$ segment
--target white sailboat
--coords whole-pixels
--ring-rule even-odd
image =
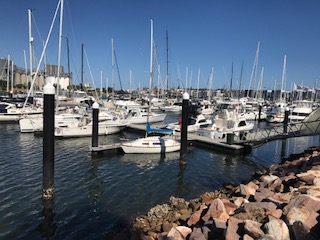
[[[159,136],[148,136],[148,133],[152,132],[165,133],[171,133],[172,135],[173,131],[168,129],[150,129],[150,122],[147,122],[146,133],[146,137],[137,139],[132,141],[125,142],[120,145],[124,153],[159,153],[163,154],[180,150],[180,142],[179,142],[170,136],[163,137]],[[153,36],[153,21],[151,18],[151,42],[150,65],[150,83],[149,92],[150,96],[149,99],[151,99],[151,95],[153,75],[153,51],[154,47]],[[148,112],[150,112],[151,105],[149,101],[149,107]]]
[[[33,86],[41,64],[48,43],[59,8],[60,6],[60,23],[59,32],[58,55],[58,72],[57,76],[59,82],[60,73],[60,55],[61,49],[62,27],[63,5],[63,0],[60,0],[57,6],[53,20],[41,55],[40,60],[38,64],[36,72],[33,75],[32,64],[32,44],[33,38],[31,34],[31,11],[32,10],[28,9],[29,23],[29,31],[30,57],[30,75],[33,76],[32,82],[27,96],[28,98],[33,91]],[[43,127],[43,111],[41,108],[41,113],[39,109],[37,115],[25,114],[22,115],[24,116],[19,118],[19,122],[20,132],[24,133],[37,132],[42,131]],[[71,112],[65,112],[62,114],[58,112],[59,108],[58,109],[59,101],[59,97],[58,95],[57,104],[55,118],[55,126],[60,127],[65,127],[71,125],[78,124],[79,120],[82,116],[82,114]],[[59,93],[59,83],[58,81],[57,88],[57,93]],[[26,105],[27,99],[24,104],[24,108],[22,109],[27,109]],[[43,98],[38,102],[43,102]]]
[[[28,100],[29,96],[27,96],[25,100],[25,102],[22,107],[20,104],[15,104],[14,102],[10,102],[6,101],[0,102],[0,122],[15,122],[19,121],[20,118],[24,116],[28,116],[31,118],[37,117],[42,115],[43,113],[43,109],[41,108],[36,107],[29,103]],[[14,61],[10,60],[10,55],[8,56],[7,67],[7,93],[9,93],[9,83],[10,71],[11,73],[11,88],[13,88],[13,62]],[[32,47],[32,41],[33,39],[31,35],[31,11],[32,10],[28,9],[29,29],[29,44],[31,49]],[[32,76],[32,64],[30,61],[30,75]],[[10,93],[13,93],[12,89]],[[10,64],[11,66],[11,72],[10,69]]]
[[[266,121],[272,123],[281,123],[284,121],[285,115],[285,110],[287,106],[287,104],[285,100],[285,88],[286,70],[286,54],[284,57],[283,69],[282,76],[281,95],[279,100],[281,100],[275,104],[269,111],[267,111]]]
[[[0,102],[0,122],[11,122],[15,121],[16,122],[24,116],[28,116],[30,118],[35,118],[43,115],[43,109],[39,108],[35,108],[31,106],[19,107],[16,104],[7,102]]]

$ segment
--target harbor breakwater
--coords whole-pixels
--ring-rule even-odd
[[[249,239],[281,240],[294,239],[298,240],[305,239],[311,240],[320,238],[320,157],[320,147],[312,147],[299,154],[293,154],[286,158],[279,164],[270,166],[269,170],[256,172],[250,181],[238,185],[228,184],[213,192],[206,192],[199,197],[188,201],[182,198],[171,197],[167,203],[153,207],[147,214],[138,217],[128,226],[107,236],[106,239],[128,239],[132,240],[136,239],[151,240],[157,239],[162,240],[168,239],[183,240],[227,239],[231,240],[240,239],[251,240]]]

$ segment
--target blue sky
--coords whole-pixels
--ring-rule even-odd
[[[233,87],[238,88],[242,62],[244,63],[242,79],[242,86],[248,89],[258,42],[260,40],[259,60],[257,76],[258,81],[262,67],[264,68],[263,87],[267,89],[280,88],[281,84],[284,54],[287,56],[286,73],[286,89],[291,90],[293,83],[320,87],[320,1],[316,0],[301,1],[297,0],[200,0],[143,0],[98,0],[92,1],[64,0],[63,35],[69,38],[71,69],[76,84],[80,83],[81,71],[81,44],[84,44],[84,82],[92,84],[92,77],[96,87],[100,87],[102,70],[104,88],[108,77],[109,87],[112,81],[111,46],[111,38],[114,38],[114,45],[123,88],[128,90],[130,70],[132,71],[132,87],[148,86],[149,80],[150,48],[150,18],[154,21],[154,39],[157,50],[157,62],[160,66],[162,82],[165,86],[166,70],[166,29],[168,33],[170,86],[185,86],[187,77],[187,86],[197,87],[199,67],[200,69],[200,87],[207,87],[211,67],[214,67],[213,81],[212,85],[214,89],[218,88],[229,87],[233,68]],[[33,9],[33,31],[35,56],[39,60],[42,49],[42,43],[46,39],[58,0],[45,1],[41,0],[3,0],[0,8],[5,9],[0,16],[1,25],[0,50],[0,57],[5,58],[9,55],[17,65],[24,67],[24,49],[28,55],[28,23],[27,8]],[[57,19],[47,50],[47,63],[57,65],[59,21]],[[63,39],[61,63],[67,71],[67,58],[66,43]],[[114,80],[116,89],[120,89],[118,74],[115,68]],[[158,85],[156,72],[154,85]],[[178,73],[180,80],[178,84]],[[188,68],[188,78],[186,73]]]

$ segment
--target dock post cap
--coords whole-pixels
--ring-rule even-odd
[[[99,104],[96,102],[95,101],[92,105],[92,109],[99,109]]]
[[[55,93],[55,88],[51,83],[47,83],[43,88],[43,93],[46,94],[54,95]]]
[[[186,92],[183,94],[183,99],[185,100],[189,100],[190,98],[189,94]]]

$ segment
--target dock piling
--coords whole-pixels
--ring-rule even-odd
[[[44,200],[49,200],[53,198],[54,188],[54,142],[54,128],[55,96],[55,89],[52,84],[48,83],[44,86],[43,94],[44,92],[44,101],[43,124],[43,185],[42,196]]]
[[[189,105],[189,101],[190,97],[188,93],[186,91],[183,95],[182,111],[181,128],[181,140],[180,155],[180,159],[183,161],[185,159],[187,152],[187,131],[188,123]]]
[[[94,102],[92,106],[93,111],[92,128],[92,147],[98,147],[98,131],[99,113],[99,104],[96,102]]]
[[[261,113],[262,109],[262,105],[260,102],[259,107],[258,120],[259,123],[261,120]]]
[[[285,110],[284,120],[283,123],[284,123],[283,128],[283,132],[285,133],[289,132],[287,131],[289,119],[289,110],[288,106]]]

